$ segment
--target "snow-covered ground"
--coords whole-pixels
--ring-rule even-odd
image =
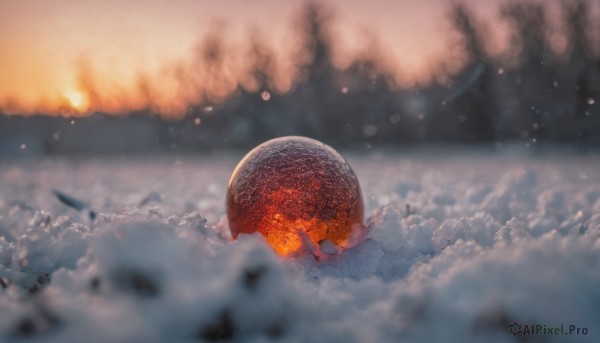
[[[147,158],[57,159],[0,161],[0,341],[73,342],[186,342],[209,341],[259,342],[272,341],[299,342],[509,342],[519,341],[598,342],[600,336],[600,154],[578,154],[565,151],[537,153],[513,149],[506,151],[457,150],[343,153],[356,171],[364,194],[370,232],[366,241],[356,247],[317,261],[311,254],[299,259],[282,259],[273,254],[258,235],[244,236],[233,242],[229,240],[224,204],[226,183],[241,154]],[[54,189],[86,202],[89,207],[78,212],[58,201]],[[533,324],[536,335],[526,335]]]

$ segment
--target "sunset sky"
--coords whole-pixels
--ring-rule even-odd
[[[298,14],[305,1],[181,0],[105,0],[2,0],[0,4],[0,108],[10,113],[60,112],[65,109],[83,113],[90,109],[91,97],[103,97],[102,110],[118,112],[143,107],[145,100],[140,97],[140,80],[145,79],[151,88],[145,95],[161,98],[164,112],[176,111],[183,106],[186,98],[173,90],[172,78],[162,77],[166,70],[187,70],[168,67],[191,62],[200,42],[207,32],[223,33],[236,55],[231,56],[231,74],[236,74],[236,65],[243,64],[243,46],[248,39],[249,32],[258,32],[279,55],[289,54],[298,45],[292,34],[298,23]],[[332,15],[334,32],[338,40],[340,62],[360,49],[373,44],[375,36],[403,83],[425,82],[431,72],[429,68],[443,58],[452,42],[448,34],[450,26],[446,19],[451,0],[406,0],[334,1],[321,1]],[[482,18],[495,16],[498,1],[480,1],[476,9]],[[82,88],[82,82],[94,82],[94,95]]]

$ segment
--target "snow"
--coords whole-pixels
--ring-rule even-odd
[[[365,241],[343,252],[330,242],[323,242],[318,261],[312,254],[284,260],[274,254],[259,235],[243,235],[231,242],[224,211],[225,183],[242,153],[131,159],[111,158],[20,160],[0,161],[0,341],[73,342],[186,342],[209,341],[258,342],[396,342],[446,341],[453,342],[510,342],[525,338],[553,341],[594,342],[600,337],[600,159],[600,155],[558,151],[533,154],[520,150],[486,151],[482,150],[374,151],[368,154],[344,152],[357,174],[363,190],[370,232]],[[588,335],[518,337],[508,332],[511,323],[574,326],[588,328]],[[58,200],[54,191],[86,204],[80,211]]]

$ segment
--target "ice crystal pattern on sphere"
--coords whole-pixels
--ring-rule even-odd
[[[328,246],[332,243],[342,248],[347,247],[353,235],[363,228],[364,210],[361,189],[355,174],[345,159],[331,147],[312,139],[301,137],[282,137],[265,142],[248,153],[237,165],[229,182],[227,192],[227,213],[230,229],[234,239],[241,233],[260,232],[277,253],[283,256],[288,256],[300,253],[310,247],[317,249],[324,244]]]

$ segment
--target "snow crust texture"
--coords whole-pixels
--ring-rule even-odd
[[[74,342],[434,342],[597,342],[600,338],[600,172],[600,158],[596,155],[548,154],[534,157],[518,153],[496,154],[472,153],[419,155],[381,154],[347,156],[363,188],[370,232],[363,243],[344,252],[328,246],[329,254],[291,259],[278,257],[259,234],[243,235],[231,242],[224,209],[226,183],[240,156],[155,160],[77,160],[16,161],[0,164],[0,342]],[[587,334],[513,334],[511,324],[585,328]],[[87,203],[79,212],[56,199],[55,189]]]

